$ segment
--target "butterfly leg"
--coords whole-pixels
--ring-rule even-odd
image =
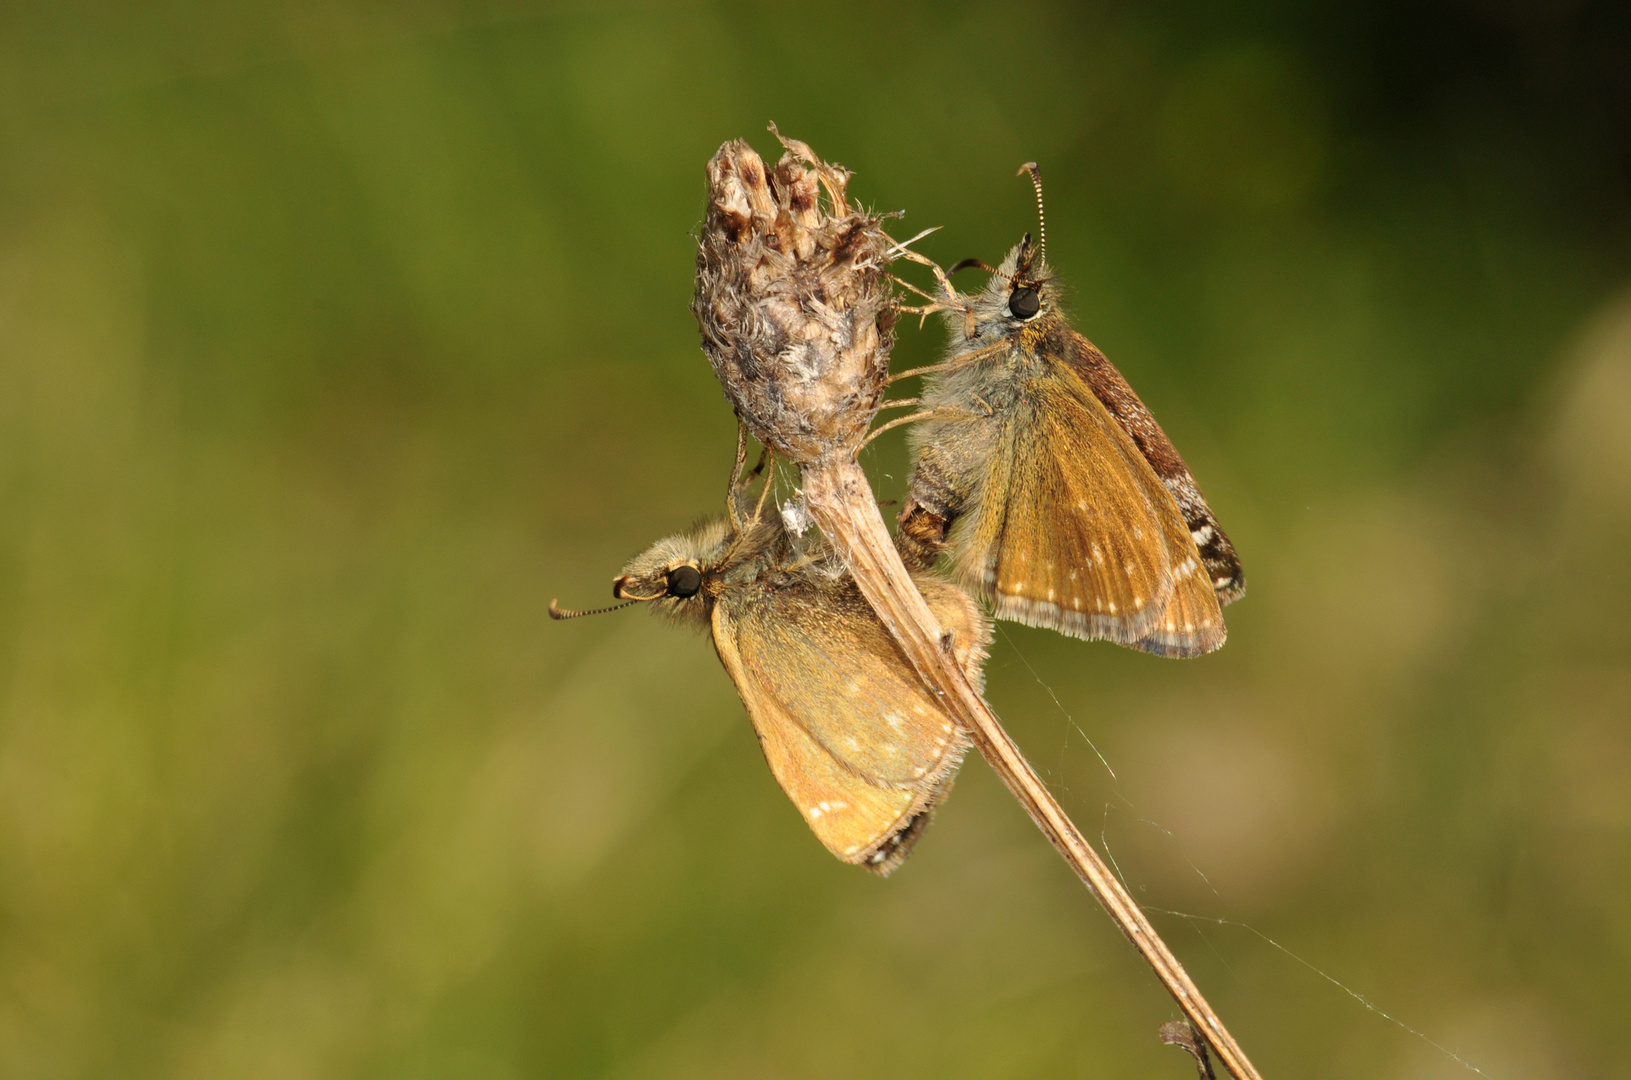
[[[962,354],[953,359],[936,364],[910,369],[890,375],[886,381],[886,385],[912,377],[949,371],[998,355],[1010,348],[1007,342],[998,340],[991,345]]]
[[[742,528],[737,505],[737,493],[743,480],[743,470],[746,458],[747,446],[747,425],[739,419],[735,457],[727,493],[727,516],[734,532],[740,534]]]
[[[768,469],[753,513],[752,524],[756,525],[761,521],[764,508],[775,479],[775,453],[767,446],[761,456],[760,462],[755,468],[752,475],[756,475],[768,465]]]
[[[893,428],[922,420],[938,417],[956,416],[966,418],[974,417],[978,415],[960,407],[947,406],[929,409],[890,421],[872,430],[861,444],[861,449],[882,434]]]
[[[762,448],[758,463],[750,470],[744,472],[748,437],[746,425],[739,420],[737,446],[727,499],[727,508],[729,521],[737,533],[744,531],[746,524],[741,518],[737,501],[738,493],[764,472],[768,462],[773,472],[774,466],[773,454],[767,446]],[[768,478],[755,509],[754,522],[758,521],[770,484]]]
[[[925,313],[942,310],[946,307],[940,300],[908,281],[893,274],[888,274],[891,280],[930,303],[925,309],[904,309],[910,310],[914,313]]]
[[[951,302],[948,306],[960,309],[963,305],[959,303],[962,298],[950,281],[945,271],[936,263],[917,252],[901,248],[899,252],[900,256],[930,268],[939,284]]]

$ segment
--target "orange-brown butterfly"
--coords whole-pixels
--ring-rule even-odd
[[[921,413],[909,441],[917,457],[897,536],[908,567],[926,569],[945,549],[955,578],[992,603],[997,616],[1087,639],[1106,639],[1163,656],[1194,657],[1221,647],[1226,631],[1220,608],[1243,595],[1245,581],[1238,558],[1177,450],[1114,366],[1066,320],[1045,255],[1045,231],[1038,247],[1027,233],[997,268],[966,260],[992,274],[979,295],[961,295],[936,266],[941,294],[920,311],[946,311],[952,339],[944,362],[894,377],[925,374]],[[1026,165],[1036,185],[1040,217],[1041,188],[1035,164]]]
[[[755,506],[741,494],[741,452],[726,515],[660,541],[628,563],[613,584],[616,599],[644,603],[677,621],[709,629],[716,651],[742,699],[771,770],[819,840],[838,858],[886,875],[903,861],[949,788],[970,741],[918,679],[837,557],[814,530],[791,533],[780,516],[764,513],[764,491]],[[975,602],[957,586],[932,576],[918,575],[915,582],[942,626],[951,632],[953,653],[978,688],[991,628]],[[551,616],[562,618],[588,613],[563,611],[551,603]]]

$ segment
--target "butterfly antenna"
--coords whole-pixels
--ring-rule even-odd
[[[976,268],[989,273],[997,278],[1007,281],[1012,284],[1017,284],[1015,275],[1006,273],[977,258],[966,258],[959,261],[951,266],[947,272],[948,276],[964,269]]]
[[[629,606],[640,601],[632,600],[600,609],[586,610],[563,609],[559,607],[556,600],[552,599],[548,608],[548,613],[551,619],[562,620],[611,612]]]
[[[1038,209],[1040,248],[1041,259],[1045,263],[1046,240],[1042,190],[1039,165],[1034,162],[1028,162],[1021,166],[1016,175],[1020,174],[1029,173],[1032,182],[1036,193]]]

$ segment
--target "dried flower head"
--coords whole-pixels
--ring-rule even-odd
[[[701,236],[693,307],[707,354],[726,395],[755,438],[801,465],[855,452],[882,401],[896,310],[885,270],[895,246],[877,218],[846,204],[847,169],[822,162],[805,144],[776,135],[786,150],[773,170],[742,140],[725,143],[708,164],[709,202]]]

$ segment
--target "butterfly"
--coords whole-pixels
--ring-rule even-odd
[[[755,507],[740,493],[741,441],[727,514],[660,541],[628,563],[613,584],[614,597],[709,631],[718,656],[744,704],[772,773],[820,841],[839,859],[885,875],[901,864],[927,824],[933,809],[947,794],[970,740],[921,683],[839,560],[816,530],[792,532],[784,522],[797,522],[797,514],[765,514],[763,491]],[[951,640],[953,653],[974,686],[980,686],[991,626],[976,603],[955,584],[922,573],[913,579]],[[551,604],[551,616],[562,618],[589,613],[564,611]]]
[[[917,312],[946,311],[952,339],[943,362],[894,376],[925,375],[920,411],[908,438],[916,460],[896,535],[907,567],[924,570],[945,553],[955,579],[992,604],[996,616],[1086,639],[1105,639],[1162,656],[1195,657],[1220,647],[1227,633],[1220,608],[1244,594],[1241,562],[1177,450],[1119,372],[1092,343],[1072,328],[1060,305],[1059,288],[1046,262],[1044,244],[1034,245],[1028,232],[996,268],[969,259],[951,268],[975,265],[992,273],[986,288],[976,295],[961,295],[935,266],[941,294]],[[1029,164],[1040,205],[1041,189],[1036,167]]]

